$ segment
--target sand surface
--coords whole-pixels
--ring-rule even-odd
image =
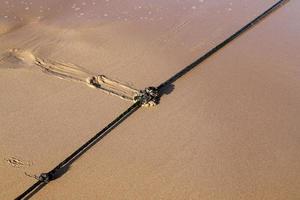
[[[223,199],[300,199],[300,59],[299,52],[300,46],[299,1],[291,0],[290,2],[188,74],[174,83],[174,88],[168,95],[164,95],[157,107],[140,109],[73,164],[66,174],[49,184],[31,199]],[[0,0],[0,79],[0,199],[13,199],[34,183],[35,179],[30,177],[50,170],[132,104],[93,87],[87,87],[86,80],[91,76],[103,74],[134,88],[141,89],[151,85],[156,86],[193,61],[272,5],[275,0],[223,0],[146,1],[130,0],[80,0],[34,0],[28,1]],[[39,58],[47,64],[37,65]]]

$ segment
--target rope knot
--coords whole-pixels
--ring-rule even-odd
[[[52,173],[42,173],[38,178],[38,180],[44,182],[44,183],[48,183],[53,180],[53,176]]]
[[[148,87],[143,90],[136,96],[135,95],[134,100],[135,102],[140,101],[142,105],[142,106],[147,107],[151,107],[155,106],[159,103],[160,97],[158,89],[155,87]]]

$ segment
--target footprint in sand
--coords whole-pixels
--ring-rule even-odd
[[[10,158],[6,158],[4,159],[9,166],[16,168],[22,168],[29,167],[33,165],[33,162],[31,161],[25,161],[21,159],[14,157],[8,157]]]

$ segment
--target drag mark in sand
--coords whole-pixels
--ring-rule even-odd
[[[30,51],[18,49],[11,49],[0,56],[0,68],[6,66],[3,68],[13,68],[34,67],[38,67],[43,72],[61,79],[66,79],[70,80],[84,83],[93,88],[100,89],[105,92],[112,95],[117,96],[122,99],[134,102],[136,96],[140,95],[140,90],[135,89],[126,84],[116,80],[110,79],[103,75],[96,75],[81,67],[72,64],[68,64],[64,63],[41,58],[36,56]]]

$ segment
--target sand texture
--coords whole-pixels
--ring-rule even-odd
[[[45,200],[76,199],[147,199],[180,200],[185,199],[222,200],[243,199],[247,200],[268,199],[277,200],[282,199],[295,200],[300,199],[300,43],[300,1],[291,1],[186,75],[176,81],[161,98],[160,104],[152,108],[142,108],[126,120],[70,166],[65,174],[43,188],[31,198]],[[275,0],[223,0],[142,1],[134,0],[85,0],[34,0],[28,1],[0,0],[0,9],[0,200],[13,199],[34,183],[36,175],[49,171],[131,105],[134,97],[144,88],[161,84],[179,70],[191,63],[272,5]]]

